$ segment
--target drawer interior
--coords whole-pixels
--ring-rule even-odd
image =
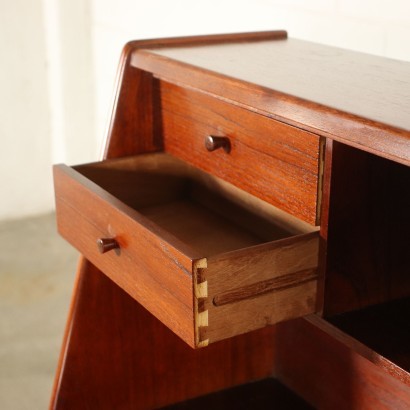
[[[128,157],[73,167],[55,166],[57,216],[60,233],[75,246],[93,263],[191,346],[200,347],[282,321],[306,315],[317,311],[319,237],[318,228],[303,221],[250,194],[167,153],[160,152]],[[97,239],[114,237],[118,245],[118,251],[101,254],[95,245]],[[77,219],[76,229],[72,229],[73,219]]]
[[[97,163],[78,166],[75,169],[158,226],[204,255],[208,256],[261,244],[316,230],[316,228],[217,178],[195,168],[176,158],[164,153],[157,153],[124,158]]]

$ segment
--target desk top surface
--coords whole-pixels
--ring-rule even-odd
[[[386,124],[410,131],[410,63],[375,56],[294,39],[283,39],[248,43],[218,44],[204,46],[164,48],[153,50],[156,54],[199,67],[263,87]]]
[[[329,137],[406,164],[410,165],[410,63],[284,37],[232,41],[228,36],[228,41],[212,42],[186,42],[146,46],[134,53],[132,60],[134,66],[154,73],[157,77],[203,90],[294,126]]]

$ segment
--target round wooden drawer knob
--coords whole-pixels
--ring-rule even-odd
[[[113,238],[100,238],[98,239],[97,240],[97,246],[100,253],[103,254],[113,249],[118,249],[119,247],[119,245],[117,241]]]
[[[205,139],[205,145],[206,149],[210,152],[214,151],[220,148],[223,148],[225,152],[229,153],[231,148],[231,146],[230,141],[228,137],[223,137],[208,135]]]

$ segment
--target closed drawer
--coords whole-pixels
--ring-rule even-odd
[[[301,219],[311,224],[316,224],[318,220],[318,178],[320,162],[320,138],[316,135],[282,123],[201,92],[172,84],[162,80],[157,83],[157,92],[159,96],[161,117],[161,133],[166,151],[208,172],[213,174]],[[203,142],[208,135],[229,137],[231,149],[229,153],[221,149],[208,153]]]
[[[58,231],[89,260],[192,347],[198,347],[281,321],[315,312],[317,295],[318,233],[315,228],[240,190],[232,185],[199,170],[168,154],[154,153],[72,167],[57,165],[54,169]],[[112,244],[118,246],[102,254],[96,241],[102,238],[113,240]]]

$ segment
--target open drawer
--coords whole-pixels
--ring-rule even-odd
[[[319,234],[316,228],[293,217],[231,185],[165,153],[153,153],[73,167],[57,165],[54,170],[58,231],[89,260],[192,347],[198,347],[285,320],[315,312],[317,298]]]

